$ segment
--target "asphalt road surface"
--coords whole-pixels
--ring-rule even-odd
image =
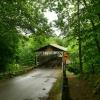
[[[58,70],[56,69],[37,69],[35,70],[30,72],[26,74],[7,80],[3,81],[0,82],[0,100],[47,100],[45,99],[48,95],[48,93],[52,87],[54,82],[56,81],[58,74],[57,76],[58,72],[57,74]]]

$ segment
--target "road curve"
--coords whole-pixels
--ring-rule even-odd
[[[35,70],[30,72],[30,73],[19,76],[8,80],[2,81],[0,83],[0,100],[44,100],[46,99],[42,99],[48,96],[48,93],[53,85],[54,82],[56,81],[58,74],[59,71],[56,69],[37,69]]]

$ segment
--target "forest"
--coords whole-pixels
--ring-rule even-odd
[[[53,43],[61,45],[65,47],[67,47],[70,57],[71,62],[68,66],[68,71],[73,72],[87,80],[92,80],[93,84],[98,85],[95,91],[100,93],[100,0],[0,0],[0,79],[2,79],[2,74],[10,73],[11,74],[17,74],[20,70],[24,70],[26,68],[34,68],[35,64],[35,53],[34,51],[40,47],[48,44]],[[45,11],[46,13],[47,11],[51,12],[55,12],[57,16],[57,20],[53,20],[53,22],[48,23],[48,19],[45,15]],[[55,30],[52,28],[55,28],[60,31],[60,35],[55,34]]]

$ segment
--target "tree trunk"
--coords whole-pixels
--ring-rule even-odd
[[[80,68],[80,72],[82,75],[83,71],[83,67],[82,60],[82,56],[81,43],[81,36],[80,32],[81,34],[80,29],[80,9],[79,11],[80,7],[79,8],[80,4],[80,0],[77,0],[77,7],[78,5],[77,9],[78,21],[78,38],[79,42],[78,40],[79,44],[79,58]]]

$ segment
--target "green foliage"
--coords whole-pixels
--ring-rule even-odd
[[[84,73],[92,73],[92,72],[96,73],[100,73],[100,60],[99,62],[100,56],[100,39],[99,41],[100,35],[100,16],[99,12],[100,12],[99,6],[100,0],[80,0],[79,16],[78,18],[77,7],[78,5],[77,0],[72,0],[68,1],[64,0],[61,1],[61,0],[58,1],[52,0],[50,4],[50,2],[47,2],[47,4],[50,9],[51,10],[55,10],[53,11],[57,12],[58,18],[59,19],[55,21],[55,26],[59,28],[61,31],[63,36],[64,34],[65,36],[65,38],[63,40],[63,45],[67,46],[70,54],[71,65],[69,65],[69,68],[75,72],[77,71],[80,72],[79,69],[79,35],[80,35],[82,55],[82,62]],[[78,33],[78,23],[80,20],[80,33]]]
[[[12,74],[20,71],[23,70],[23,67],[18,64],[15,64],[15,62],[11,63],[13,64],[8,64],[7,69],[5,70],[9,71],[7,72],[11,74],[12,72]]]
[[[49,35],[52,31],[49,24],[47,23],[47,19],[45,18],[43,13],[42,10],[44,9],[42,3],[40,3],[36,0],[0,0],[0,71],[5,71],[7,68],[9,64],[13,63],[13,62],[15,59],[17,63],[20,63],[24,65],[32,65],[34,61],[34,51],[32,51],[44,43],[43,40],[46,34]],[[29,38],[28,37],[25,41],[22,37],[25,37],[20,35],[18,30],[17,27],[19,27],[23,32],[24,30],[25,34],[32,33],[33,35],[33,40]]]
[[[0,71],[4,71],[6,68],[6,66],[7,64],[12,62],[15,56],[16,49],[18,40],[18,36],[16,35],[18,35],[15,29],[8,30],[7,32],[3,32],[1,28],[2,33],[0,33]]]
[[[16,59],[17,63],[21,64],[22,65],[33,65],[34,59],[34,55],[35,57],[34,53],[34,49],[35,41],[31,38],[27,38],[27,40],[23,39],[20,39],[19,43],[18,44],[19,46],[18,47],[16,57],[17,55]]]

